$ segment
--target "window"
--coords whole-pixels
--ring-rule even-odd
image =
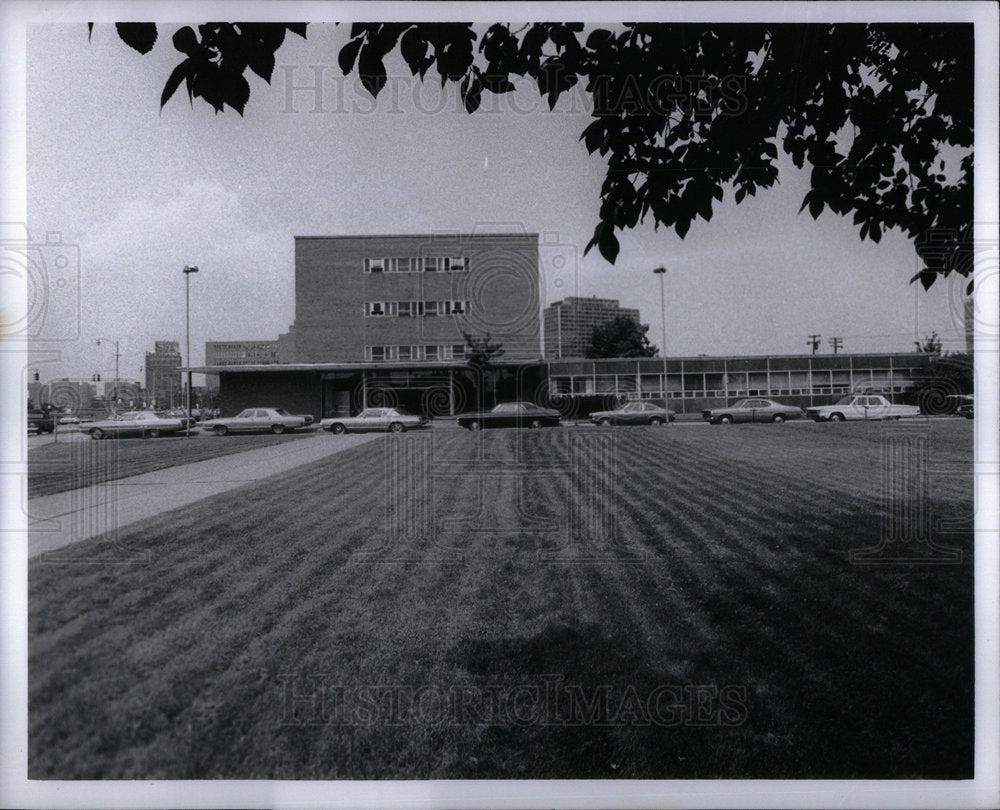
[[[397,313],[399,317],[410,317],[411,313],[411,301],[400,301],[396,302],[397,306]]]
[[[459,359],[463,359],[465,356],[466,347],[465,344],[454,344],[452,347],[452,351],[453,357]]]
[[[385,353],[385,347],[381,346],[372,346],[370,349],[370,360],[374,362],[386,360]]]
[[[411,271],[411,259],[406,257],[394,260],[397,264],[397,272],[403,273],[407,273]]]
[[[428,301],[424,303],[424,316],[436,316],[438,313],[438,301]]]
[[[438,360],[438,346],[434,345],[429,345],[425,347],[425,358],[428,360]]]
[[[384,272],[384,259],[378,258],[380,259],[365,259],[365,273],[379,273]]]
[[[452,272],[460,272],[468,270],[468,257],[453,257],[446,260],[448,264],[448,270]]]
[[[366,309],[365,314],[372,317],[385,315],[385,304],[382,302],[368,302],[366,305]]]
[[[400,360],[409,360],[413,359],[413,353],[412,349],[415,347],[407,346],[400,346],[398,355]]]
[[[425,257],[423,260],[423,272],[434,272],[438,270],[440,261],[437,257]]]
[[[468,313],[468,301],[451,301],[450,306],[451,314],[458,315],[463,315]]]

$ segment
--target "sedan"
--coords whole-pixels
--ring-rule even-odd
[[[709,409],[702,411],[703,419],[711,424],[728,424],[736,422],[768,422],[781,423],[789,419],[800,419],[803,415],[802,409],[796,406],[790,406],[768,399],[749,398],[739,400],[731,405],[721,408]]]
[[[595,424],[604,426],[615,425],[660,425],[674,421],[675,412],[647,402],[631,402],[618,409],[607,411],[598,411],[590,414],[590,421]]]
[[[270,408],[248,408],[233,417],[213,419],[202,422],[198,425],[204,430],[210,431],[219,436],[224,436],[231,432],[270,432],[277,434],[307,427],[313,423],[312,415],[293,415],[281,408]]]
[[[415,415],[402,408],[367,408],[355,417],[333,417],[321,420],[320,427],[333,433],[338,434],[349,432],[380,431],[401,432],[407,430],[428,427],[430,423],[428,417]]]
[[[109,419],[88,424],[86,430],[93,439],[97,440],[114,437],[129,436],[138,436],[154,438],[178,433],[188,428],[188,419],[164,418],[150,411],[139,411],[122,413]],[[192,419],[190,426],[195,425]]]
[[[469,412],[458,415],[458,425],[473,431],[488,428],[520,427],[537,428],[549,426],[558,426],[560,422],[560,413],[556,410],[544,408],[530,402],[512,402],[497,404],[490,412]]]

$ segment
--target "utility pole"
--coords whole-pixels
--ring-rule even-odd
[[[185,278],[186,300],[186,355],[187,377],[186,408],[186,437],[190,440],[191,404],[191,386],[192,380],[190,346],[190,273],[198,273],[199,267],[185,265],[183,271]]]
[[[820,341],[821,335],[817,334],[809,335],[809,340],[807,341],[807,345],[811,346],[811,353],[815,355],[820,345]]]
[[[661,353],[663,360],[663,381],[662,390],[664,402],[664,410],[669,408],[668,400],[667,369],[666,340],[665,301],[664,292],[664,278],[667,271],[665,266],[660,266],[653,270],[654,274],[659,276],[660,281],[661,305],[662,340]]]
[[[839,337],[834,337],[829,339],[829,344],[833,347],[833,351],[835,355],[837,354],[839,349],[843,346],[843,339]]]

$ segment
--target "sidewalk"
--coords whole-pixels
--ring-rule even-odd
[[[110,535],[134,523],[318,460],[377,438],[378,434],[349,434],[334,437],[319,433],[313,440],[295,441],[168,468],[78,489],[30,499],[28,503],[29,525],[29,558],[97,536]]]

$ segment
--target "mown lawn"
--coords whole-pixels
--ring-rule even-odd
[[[138,525],[122,541],[152,550],[151,563],[103,566],[32,560],[29,571],[29,777],[62,779],[255,778],[970,778],[973,774],[973,604],[972,543],[971,424],[942,420],[904,428],[873,424],[456,432],[384,437],[301,470]],[[851,564],[849,550],[879,546],[883,516],[906,505],[929,468],[881,453],[885,435],[902,429],[930,441],[932,539],[964,553],[960,564]],[[913,539],[884,549],[926,556],[926,545]],[[406,484],[386,496],[385,478]],[[883,495],[883,462],[894,484]]]
[[[100,443],[103,451],[100,464],[93,464],[91,439],[64,439],[32,448],[28,454],[28,498],[56,493],[162,469],[303,438],[311,433],[289,433],[280,435],[254,435],[218,437],[163,437],[155,439],[129,438],[105,440]]]

